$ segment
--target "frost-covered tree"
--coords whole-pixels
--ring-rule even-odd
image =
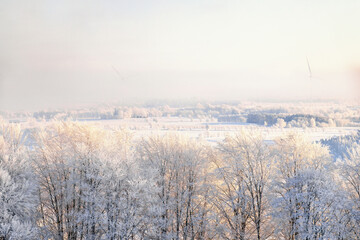
[[[257,239],[263,239],[268,237],[272,234],[271,225],[269,222],[268,186],[272,167],[272,158],[270,150],[259,133],[242,131],[235,136],[226,138],[223,144],[220,145],[220,150],[222,157],[216,164],[215,172],[218,179],[217,191],[215,195],[215,205],[218,210],[221,219],[220,223],[223,229],[222,234],[223,238],[236,239],[247,239],[250,237]]]
[[[346,228],[347,232],[351,233],[351,237],[355,239],[360,239],[360,144],[356,144],[349,152],[349,157],[343,160],[338,162],[339,172],[342,182],[347,194],[347,201],[345,207],[347,223]]]
[[[341,160],[348,159],[353,156],[352,150],[353,152],[360,143],[360,131],[357,131],[357,133],[343,136],[336,136],[329,139],[321,139],[320,142],[324,145],[328,146],[331,154],[334,159],[334,160],[341,159]]]
[[[241,164],[232,158],[221,158],[219,157],[214,160],[215,167],[214,172],[215,184],[211,187],[213,188],[212,195],[212,202],[216,211],[215,219],[216,219],[218,236],[224,239],[246,239],[247,228],[250,216],[250,200],[246,190],[246,185],[244,180],[244,176]]]
[[[104,172],[103,180],[104,202],[104,219],[105,233],[104,235],[106,239],[142,239],[147,233],[147,226],[149,222],[148,206],[151,206],[152,197],[152,188],[148,180],[141,175],[138,162],[134,161],[132,150],[130,147],[131,137],[129,133],[125,131],[117,131],[113,133],[109,146],[108,154],[104,160],[104,164],[103,168]]]
[[[330,157],[327,149],[316,143],[312,143],[302,136],[295,134],[290,134],[276,140],[275,148],[277,153],[276,166],[276,170],[274,173],[274,183],[273,187],[274,201],[273,205],[274,218],[277,222],[276,227],[276,231],[279,237],[286,239],[323,239],[329,237],[330,225],[328,225],[329,216],[329,210],[334,202],[334,192],[332,188],[331,181],[325,177],[325,172],[328,167]]]
[[[333,220],[335,208],[340,206],[343,202],[334,183],[325,173],[319,170],[309,169],[304,170],[300,170],[296,176],[286,179],[286,183],[284,185],[289,191],[285,192],[275,205],[276,212],[275,217],[280,224],[278,225],[287,225],[291,231],[287,232],[282,229],[282,232],[287,239],[333,239],[337,237],[340,232],[333,231],[343,222],[337,222],[334,218]]]
[[[40,225],[45,227],[43,238],[68,239],[129,239],[140,234],[140,227],[143,223],[142,219],[144,206],[146,184],[141,180],[135,165],[131,160],[131,155],[129,146],[130,140],[129,135],[121,131],[109,131],[89,125],[69,122],[55,123],[39,133],[37,137],[37,146],[35,158],[36,170],[40,185],[40,210],[41,218]]]
[[[172,135],[165,136],[157,136],[142,140],[139,144],[138,149],[138,155],[144,170],[144,176],[153,183],[154,201],[150,208],[151,212],[149,213],[151,218],[149,226],[148,238],[167,239],[205,239],[208,228],[207,215],[207,204],[208,198],[206,184],[206,149],[203,145],[187,139]]]
[[[28,154],[24,146],[24,135],[19,125],[10,124],[0,121],[0,239],[35,239],[37,232],[36,221],[37,217],[36,212],[37,200],[38,200],[36,188],[37,187],[36,180],[33,175]]]
[[[36,135],[37,145],[35,156],[36,172],[38,176],[40,187],[39,191],[40,203],[41,225],[45,227],[44,237],[51,237],[57,239],[76,239],[83,238],[92,239],[99,235],[101,231],[99,224],[101,217],[98,210],[102,207],[98,204],[101,198],[99,191],[99,186],[102,180],[100,176],[102,163],[99,158],[102,140],[102,131],[77,124],[68,122],[59,122],[47,127],[47,128]]]

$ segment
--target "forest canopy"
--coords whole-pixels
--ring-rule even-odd
[[[154,134],[135,139],[129,130],[123,129],[102,128],[93,124],[70,122],[52,122],[27,134],[19,125],[2,121],[0,127],[0,227],[0,239],[355,239],[359,236],[360,182],[360,149],[356,141],[348,146],[349,152],[342,160],[334,161],[327,146],[309,140],[304,135],[297,133],[288,133],[277,138],[270,144],[264,140],[262,133],[255,130],[242,130],[214,145],[202,140],[175,134]]]

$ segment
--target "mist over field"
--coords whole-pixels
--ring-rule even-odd
[[[102,102],[126,102],[159,99],[185,99],[198,98],[208,100],[284,100],[353,99],[358,97],[359,87],[356,83],[356,71],[360,68],[358,59],[360,34],[357,30],[359,2],[351,0],[344,3],[336,1],[319,1],[315,3],[308,1],[214,1],[100,1],[92,0],[85,3],[69,1],[14,1],[6,0],[1,2],[0,19],[1,36],[0,77],[1,95],[0,110],[38,110],[51,107],[68,107],[77,104],[92,104]]]
[[[360,233],[360,30],[360,2],[356,0],[340,1],[331,0],[303,1],[275,0],[269,1],[185,0],[181,1],[111,0],[107,1],[1,0],[0,5],[0,240],[44,239],[59,240],[109,239],[114,240],[185,240],[189,239],[288,240],[359,239]]]

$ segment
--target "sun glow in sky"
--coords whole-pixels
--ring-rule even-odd
[[[2,0],[0,4],[0,110],[29,110],[86,103],[124,101],[128,99],[189,98],[195,97],[212,100],[272,99],[276,100],[313,99],[344,99],[359,96],[359,87],[354,80],[354,70],[360,68],[360,1],[310,0],[296,1],[292,0],[226,1],[222,0],[194,1],[143,1],[130,0],[89,1]],[[310,61],[312,75],[310,79],[306,58]]]

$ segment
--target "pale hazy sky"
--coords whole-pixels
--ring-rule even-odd
[[[130,0],[86,0],[82,1],[0,0],[0,110],[30,110],[86,103],[124,101],[128,99],[179,98],[228,99],[273,99],[348,98],[357,96],[359,88],[355,83],[353,72],[360,67],[360,0],[245,0],[232,1],[220,0],[144,1]],[[306,58],[309,59],[313,76],[310,80]]]

